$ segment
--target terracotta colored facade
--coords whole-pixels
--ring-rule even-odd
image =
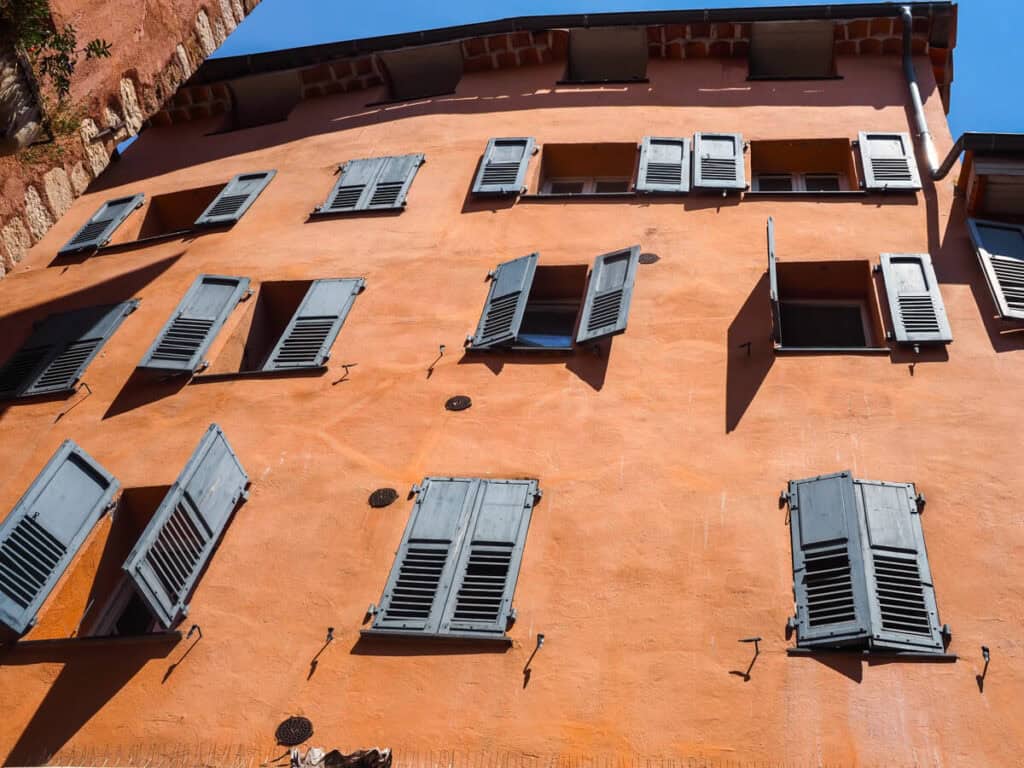
[[[0,288],[5,323],[0,358],[10,355],[30,322],[57,307],[134,297],[141,301],[84,375],[92,394],[0,406],[0,510],[10,509],[61,441],[70,436],[116,476],[131,496],[126,513],[102,519],[25,641],[71,635],[138,530],[131,511],[171,482],[211,421],[221,426],[253,481],[249,500],[237,511],[191,600],[187,626],[200,624],[202,639],[20,645],[0,656],[0,753],[9,762],[257,764],[277,755],[273,727],[289,713],[312,718],[316,743],[345,750],[389,745],[402,765],[722,764],[1014,765],[1022,745],[1021,601],[1017,398],[1024,383],[1022,341],[998,322],[950,178],[911,195],[785,199],[708,195],[603,201],[477,200],[468,191],[488,137],[531,136],[544,143],[624,142],[710,130],[742,132],[745,139],[854,139],[860,130],[907,131],[906,88],[898,56],[839,56],[840,81],[749,83],[744,59],[650,60],[648,84],[558,87],[559,63],[466,74],[453,97],[371,108],[366,91],[301,101],[286,122],[211,136],[217,118],[151,128],[51,230]],[[786,619],[794,613],[789,528],[778,495],[789,480],[845,469],[870,479],[914,482],[929,498],[923,523],[942,621],[950,624],[956,663],[881,662],[848,655],[787,656]],[[404,491],[427,475],[537,478],[545,494],[533,514],[517,589],[510,647],[359,639],[366,607],[379,599],[411,508]],[[360,276],[366,280],[321,376],[231,379],[188,384],[139,382],[133,369],[197,273],[248,275],[254,282]],[[948,348],[877,355],[775,356],[771,344],[765,240],[766,217],[774,217],[780,263],[878,259],[881,252],[931,253],[955,339]],[[640,265],[627,332],[601,348],[560,355],[463,353],[487,294],[486,275],[497,263],[538,250],[544,265],[590,264],[596,255],[634,244],[659,258]],[[57,266],[53,255],[105,198],[143,191],[147,198],[222,183],[237,173],[272,168],[278,175],[231,230],[120,248]],[[416,152],[426,154],[402,214],[309,219],[346,159]],[[928,57],[914,59],[940,155],[952,146]],[[398,503],[372,510],[366,497],[382,485],[399,489]],[[238,309],[212,348],[214,361],[246,314]],[[443,402],[456,393],[472,397],[472,409],[449,413]],[[980,645],[992,648],[992,667],[982,686]],[[738,639],[763,637],[747,680],[752,648]],[[330,625],[336,639],[310,667]],[[547,639],[523,675],[539,632]]]

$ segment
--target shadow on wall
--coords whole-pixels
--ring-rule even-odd
[[[878,109],[905,102],[903,88],[863,88],[856,79],[830,81],[828,89],[798,81],[748,82],[745,59],[725,60],[688,61],[693,77],[673,77],[671,71],[680,62],[653,60],[648,63],[653,84],[556,86],[565,63],[495,71],[484,77],[465,77],[456,95],[435,97],[385,106],[366,106],[377,99],[382,91],[373,89],[301,101],[288,120],[226,133],[207,135],[216,125],[219,117],[176,126],[149,128],[145,137],[146,152],[134,150],[95,181],[89,192],[107,189],[188,167],[289,143],[309,137],[430,115],[491,114],[531,109],[634,106],[668,106],[714,108],[737,108],[754,104],[820,107],[862,105]],[[893,56],[891,63],[894,81],[902,86],[900,58]],[[921,98],[928,99],[935,88],[926,89]],[[499,121],[494,133],[502,136]],[[856,66],[859,62],[851,60],[844,66]],[[346,159],[341,148],[338,161]],[[702,87],[709,83],[720,84],[716,87]]]
[[[772,366],[775,358],[771,336],[769,291],[767,274],[763,274],[751,292],[728,328],[727,339],[726,426],[726,433],[734,431],[746,412]]]
[[[563,363],[568,370],[596,391],[600,391],[604,384],[613,340],[609,338],[594,344],[588,344],[575,349],[571,352],[552,352],[528,350],[500,350],[473,352],[465,352],[459,361],[459,365],[481,364],[498,376],[506,365],[551,365]]]
[[[481,641],[466,639],[421,638],[398,636],[371,636],[361,635],[349,651],[352,655],[397,656],[505,654],[510,650],[512,644],[487,640]]]

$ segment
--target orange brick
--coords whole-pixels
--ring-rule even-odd
[[[697,23],[688,25],[688,35],[690,39],[705,38],[710,37],[710,25],[706,23]]]
[[[870,35],[888,35],[892,33],[892,18],[876,18],[871,21],[870,26]]]
[[[688,42],[685,47],[685,54],[686,58],[703,58],[707,56],[707,46],[704,42],[698,41],[691,42]]]
[[[525,31],[512,33],[511,38],[512,45],[517,48],[530,47],[533,43],[533,42],[529,33]]]
[[[471,38],[463,42],[464,51],[467,56],[476,56],[485,53],[485,44],[483,39],[477,38]]]
[[[673,42],[668,44],[667,49],[667,57],[673,59],[683,59],[683,44],[680,42]]]
[[[503,51],[508,49],[508,37],[505,35],[498,35],[487,38],[487,46],[489,52]]]
[[[541,61],[540,51],[535,48],[526,48],[518,52],[520,65],[532,65],[539,64]]]
[[[466,72],[475,72],[484,71],[492,69],[492,63],[490,57],[486,55],[481,55],[479,56],[471,57],[464,60],[464,68]]]
[[[724,40],[715,40],[710,43],[708,51],[711,57],[725,58],[731,56],[731,45],[730,41]]]
[[[847,39],[858,39],[867,37],[869,34],[869,21],[861,19],[848,22],[847,27]]]
[[[499,68],[508,68],[517,66],[518,61],[514,52],[510,51],[504,51],[497,54],[496,61]]]
[[[858,52],[858,45],[856,41],[846,40],[836,42],[835,51],[837,55],[856,55]]]
[[[882,51],[882,44],[881,40],[870,38],[860,40],[859,47],[859,52],[862,54],[880,54]]]

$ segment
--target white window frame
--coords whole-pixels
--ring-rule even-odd
[[[600,176],[596,177],[557,177],[545,179],[541,194],[550,195],[557,195],[612,194],[632,194],[630,187],[632,179],[627,177],[609,177]],[[600,193],[596,191],[598,182],[612,182],[625,183],[627,189],[623,192]],[[571,193],[551,192],[552,185],[558,183],[583,183],[582,192]]]
[[[785,194],[789,193],[830,194],[826,192],[807,189],[807,177],[833,177],[837,179],[839,191],[849,191],[846,176],[838,172],[803,172],[777,173],[758,173],[754,175],[752,192],[760,192]],[[788,178],[791,183],[791,189],[787,191],[771,190],[760,190],[760,183],[762,178],[770,178],[775,179]]]

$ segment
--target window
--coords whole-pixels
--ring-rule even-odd
[[[720,191],[741,190],[746,189],[745,146],[742,135],[737,133],[723,133],[697,132],[694,136],[693,152],[694,178],[693,185],[696,189]]]
[[[330,349],[357,295],[365,284],[361,278],[271,282],[263,283],[259,289],[259,297],[223,349],[208,375],[232,375],[322,368],[329,357]],[[239,301],[252,295],[248,277],[199,275],[137,367],[142,369],[191,374],[209,367],[206,355],[220,330]]]
[[[858,136],[858,145],[863,171],[864,187],[870,191],[913,191],[922,188],[910,133],[862,132]]]
[[[571,350],[574,345],[625,332],[639,257],[639,245],[598,256],[588,279],[586,265],[538,267],[539,254],[534,254],[500,264],[493,274],[488,295],[477,329],[470,342],[470,350],[498,349]]]
[[[968,152],[965,156],[964,167],[958,186],[964,190],[968,215],[983,218],[1008,219],[1019,222],[1024,221],[1024,162],[1019,157],[1008,155],[1003,156]]]
[[[791,622],[797,633],[797,650],[844,648],[928,656],[943,655],[948,629],[940,624],[921,521],[923,502],[913,483],[896,483],[854,479],[849,471],[790,481],[785,497],[789,503],[796,615]]]
[[[511,642],[505,634],[515,614],[512,604],[532,513],[532,509],[541,494],[536,479],[507,480],[429,477],[416,487],[417,497],[378,606],[370,606],[374,624],[362,634],[425,637],[454,637]]]
[[[426,98],[454,93],[463,73],[462,51],[459,42],[448,44],[411,47],[377,54],[387,88],[387,101],[392,102]]]
[[[88,366],[127,316],[136,308],[138,301],[132,300],[117,304],[86,308],[48,316],[34,327],[27,340],[0,369],[0,400],[72,392]]]
[[[314,215],[351,213],[365,211],[400,211],[404,208],[409,190],[417,171],[424,161],[424,154],[405,155],[352,160],[339,167],[339,177],[325,202],[314,211]]]
[[[481,196],[488,195],[499,196],[520,194],[525,189],[526,175],[529,159],[535,151],[535,140],[531,137],[507,137],[505,138],[493,138],[489,140],[473,183],[472,194]]]
[[[750,142],[750,156],[753,179],[753,193],[807,193],[812,194],[849,191],[856,188],[855,169],[849,139],[817,139],[813,140],[758,140]]]
[[[563,83],[620,83],[645,82],[648,57],[647,35],[645,27],[609,27],[605,28],[578,28],[569,30],[568,64]]]
[[[1000,317],[1007,319],[1024,320],[1024,226],[999,222],[968,219],[969,231],[978,258]]]
[[[562,195],[585,194],[597,195],[602,194],[629,194],[631,185],[629,178],[586,178],[572,179],[550,178],[545,181],[543,194],[550,195]]]
[[[752,24],[749,58],[749,80],[828,79],[836,78],[834,54],[834,24],[829,20],[808,20],[804,21],[757,21]]]
[[[637,146],[632,143],[598,143],[594,144],[547,144],[542,146],[538,188],[541,195],[577,195],[630,194],[637,161]]]
[[[115,244],[120,245],[149,238],[182,234],[198,228],[231,225],[239,220],[275,175],[275,170],[239,174],[224,184],[157,196],[150,204],[134,232],[124,232]],[[58,257],[91,252],[110,244],[115,232],[134,210],[144,207],[146,197],[141,194],[112,199],[102,204],[99,209],[89,220],[58,252]]]
[[[296,70],[288,69],[282,71],[266,72],[229,80],[226,84],[231,96],[231,108],[221,125],[214,133],[225,133],[285,121],[301,98],[302,86]]]

